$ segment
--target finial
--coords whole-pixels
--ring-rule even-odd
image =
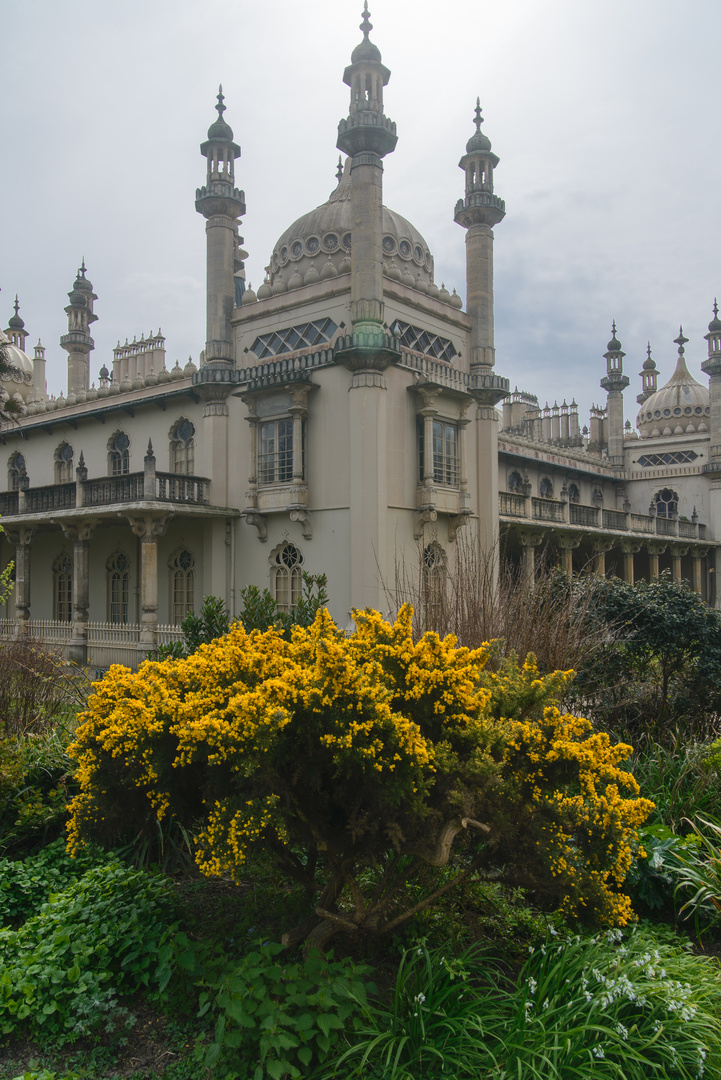
[[[717,300],[715,297],[713,307],[714,317],[717,318],[718,316],[719,307],[718,306]]]
[[[342,180],[343,174],[343,169],[342,156],[339,154],[338,165],[336,172],[336,177],[339,184]]]
[[[616,335],[616,327],[615,318],[612,323],[612,336],[615,337]]]
[[[86,268],[84,259],[84,255],[83,254],[81,265],[80,272],[83,278],[85,277],[86,273]]]
[[[373,27],[370,21],[368,6],[367,0],[364,0],[364,8],[362,16],[363,22],[360,24],[360,28],[365,38],[368,39],[369,34]]]
[[[85,467],[85,462],[83,450],[81,450],[78,463],[78,467],[81,469]]]
[[[474,123],[475,123],[477,131],[480,131],[480,128],[483,121],[481,108],[480,105],[480,97],[478,97],[476,102]]]
[[[217,97],[217,104],[215,107],[218,112],[220,118],[222,119],[222,115],[226,108],[224,105],[224,96],[222,90],[222,84],[219,84],[219,91]]]
[[[650,360],[652,359],[651,354],[651,350],[650,341],[648,341],[647,346],[647,359]]]
[[[674,338],[674,343],[677,343],[679,347],[679,355],[684,355],[684,345],[689,339],[684,336],[682,326],[680,326],[679,335],[675,340]]]
[[[16,316],[18,315],[19,307],[19,302],[17,293],[15,299],[14,304],[14,308],[15,314]]]
[[[153,453],[152,440],[149,438],[148,446],[146,454],[146,457],[154,457]]]

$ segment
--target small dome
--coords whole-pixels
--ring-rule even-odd
[[[217,97],[218,103],[215,108],[218,110],[218,119],[212,123],[208,130],[208,140],[224,140],[233,142],[233,132],[231,127],[223,118],[223,114],[226,108],[224,105],[224,97],[221,84]]]
[[[360,28],[364,35],[364,39],[353,51],[351,55],[351,63],[354,64],[365,61],[374,62],[381,62],[381,56],[380,49],[369,40],[369,34],[373,27],[370,21],[367,0],[365,0],[362,21]]]
[[[712,333],[721,331],[721,320],[718,316],[719,310],[717,302],[715,299],[713,309],[714,313],[714,317],[708,325],[708,330]]]
[[[707,387],[695,380],[688,370],[682,348],[680,347],[676,369],[668,382],[645,400],[637,417],[637,427],[642,438],[656,437],[660,434],[677,436],[685,433],[684,429],[691,423],[695,424],[697,432],[706,429],[702,418],[710,415],[709,392]]]
[[[1,334],[0,341],[5,347],[8,362],[11,367],[10,371],[0,377],[0,383],[11,394],[19,393],[24,401],[28,401],[32,397],[34,368],[32,359],[22,350],[17,346],[9,344],[6,336]]]
[[[491,141],[481,130],[481,126],[483,119],[481,113],[480,100],[478,97],[475,110],[475,117],[476,131],[466,144],[466,152],[470,154],[478,152],[487,152],[491,150]]]

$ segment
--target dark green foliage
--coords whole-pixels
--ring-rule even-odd
[[[25,1037],[52,1039],[57,1046],[93,1032],[104,1022],[107,1030],[132,1023],[132,1017],[118,1003],[118,995],[164,987],[170,977],[172,952],[164,948],[170,936],[173,907],[168,887],[161,878],[132,870],[118,862],[91,869],[63,892],[51,896],[47,903],[18,929],[0,929],[0,1030],[5,1034],[21,1034]]]
[[[319,610],[328,604],[327,583],[326,574],[314,575],[304,572],[302,576],[303,585],[302,594],[295,607],[287,611],[281,611],[269,590],[252,585],[241,590],[242,609],[237,619],[248,632],[254,629],[264,631],[272,627],[280,628],[288,639],[293,626],[310,626]],[[187,616],[181,625],[184,641],[171,643],[158,647],[158,659],[179,659],[193,654],[199,647],[227,634],[231,624],[224,602],[221,598],[209,595],[204,598],[200,614],[193,613]]]
[[[676,582],[665,572],[659,579],[630,585],[615,577],[598,581],[596,607],[608,626],[607,641],[579,667],[572,691],[575,707],[586,709],[598,728],[626,734],[633,740],[637,734],[652,733],[661,743],[672,737],[676,725],[682,725],[686,736],[704,737],[713,730],[721,710],[721,615],[707,605],[683,583]]]
[[[57,725],[39,733],[0,740],[0,852],[11,857],[18,858],[38,849],[60,835],[67,817],[68,803],[78,790],[74,777],[74,764],[68,756],[66,749],[70,739],[70,734]]]
[[[258,942],[257,947],[236,964],[226,966],[220,973],[203,979],[200,1000],[200,1016],[208,1012],[217,1017],[213,1042],[207,1050],[199,1055],[213,1075],[231,1080],[257,1080],[306,1077],[311,1066],[326,1061],[336,1050],[342,1034],[359,1026],[361,1010],[367,1007],[367,992],[375,990],[374,984],[365,982],[372,969],[349,960],[335,961],[331,952],[325,957],[316,951],[301,961],[291,962],[282,946],[268,942]]]
[[[634,902],[634,909],[645,908],[653,912],[667,911],[673,917],[675,893],[681,878],[681,859],[699,846],[695,836],[679,836],[663,823],[639,827],[639,843],[644,855],[637,855],[628,873],[626,884]]]
[[[38,913],[51,894],[59,893],[69,887],[88,870],[99,864],[111,862],[114,857],[100,849],[88,847],[76,858],[71,858],[66,851],[65,841],[60,838],[23,860],[0,859],[0,927],[16,926]]]

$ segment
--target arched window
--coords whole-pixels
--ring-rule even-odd
[[[72,593],[73,563],[71,557],[66,553],[61,553],[52,564],[53,580],[53,597],[54,619],[61,622],[70,622],[72,617]]]
[[[546,476],[541,479],[539,489],[540,496],[544,498],[553,498],[553,485],[551,479]]]
[[[521,493],[522,488],[522,483],[523,483],[521,475],[518,471],[512,471],[508,477],[508,488],[509,492]]]
[[[8,464],[8,488],[12,491],[17,491],[20,487],[20,481],[27,477],[26,464],[24,456],[20,452],[16,452],[11,455]]]
[[[573,503],[578,503],[580,500],[580,492],[578,487],[575,483],[571,483],[568,488],[569,496],[569,501]]]
[[[108,473],[112,476],[117,476],[129,473],[129,451],[130,441],[128,436],[124,431],[119,431],[114,434],[109,441],[108,446]]]
[[[665,488],[658,492],[654,497],[654,501],[657,517],[672,518],[677,516],[678,510],[678,494],[671,489]]]
[[[184,418],[177,422],[171,430],[170,437],[170,467],[172,472],[185,475],[192,475],[194,470],[194,446],[195,426],[188,420]]]
[[[435,541],[426,546],[423,553],[423,577],[425,628],[429,630],[440,630],[445,608],[447,577],[447,568],[446,555],[440,544]]]
[[[280,611],[288,611],[296,606],[302,592],[302,572],[303,556],[299,549],[291,543],[284,543],[272,553],[270,558],[271,566],[271,592]]]
[[[72,482],[73,478],[73,447],[64,442],[55,450],[54,465],[55,484],[59,484]]]
[[[194,596],[195,562],[194,555],[184,546],[171,556],[168,564],[170,573],[169,582],[170,608],[170,620],[172,625],[178,625],[183,622],[186,617],[194,611]]]
[[[115,551],[108,559],[106,563],[108,606],[108,622],[116,624],[126,624],[128,620],[130,564],[129,557],[120,551]]]

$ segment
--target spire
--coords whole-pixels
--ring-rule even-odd
[[[363,41],[352,51],[351,64],[344,70],[343,81],[351,88],[348,118],[339,122],[337,148],[352,157],[360,152],[371,152],[382,158],[394,150],[397,140],[395,124],[383,115],[383,87],[387,85],[390,78],[390,70],[382,64],[380,49],[368,39],[372,26],[366,1],[360,28],[363,34]]]
[[[364,0],[364,8],[362,16],[362,22],[359,26],[367,42],[370,31],[374,28],[370,22],[370,15],[367,0]]]
[[[343,167],[342,155],[339,155],[337,168],[336,173],[336,178],[339,185],[343,177],[344,170]]]
[[[643,362],[642,371],[639,373],[642,379],[642,392],[638,395],[636,399],[639,405],[643,405],[646,400],[657,390],[657,378],[658,374],[655,362],[652,357],[651,352],[650,340],[647,345],[647,356],[645,361]]]
[[[222,89],[222,84],[219,84],[219,91],[217,97],[217,103],[215,107],[218,113],[220,121],[223,119],[223,114],[226,109],[224,102],[224,97]]]

